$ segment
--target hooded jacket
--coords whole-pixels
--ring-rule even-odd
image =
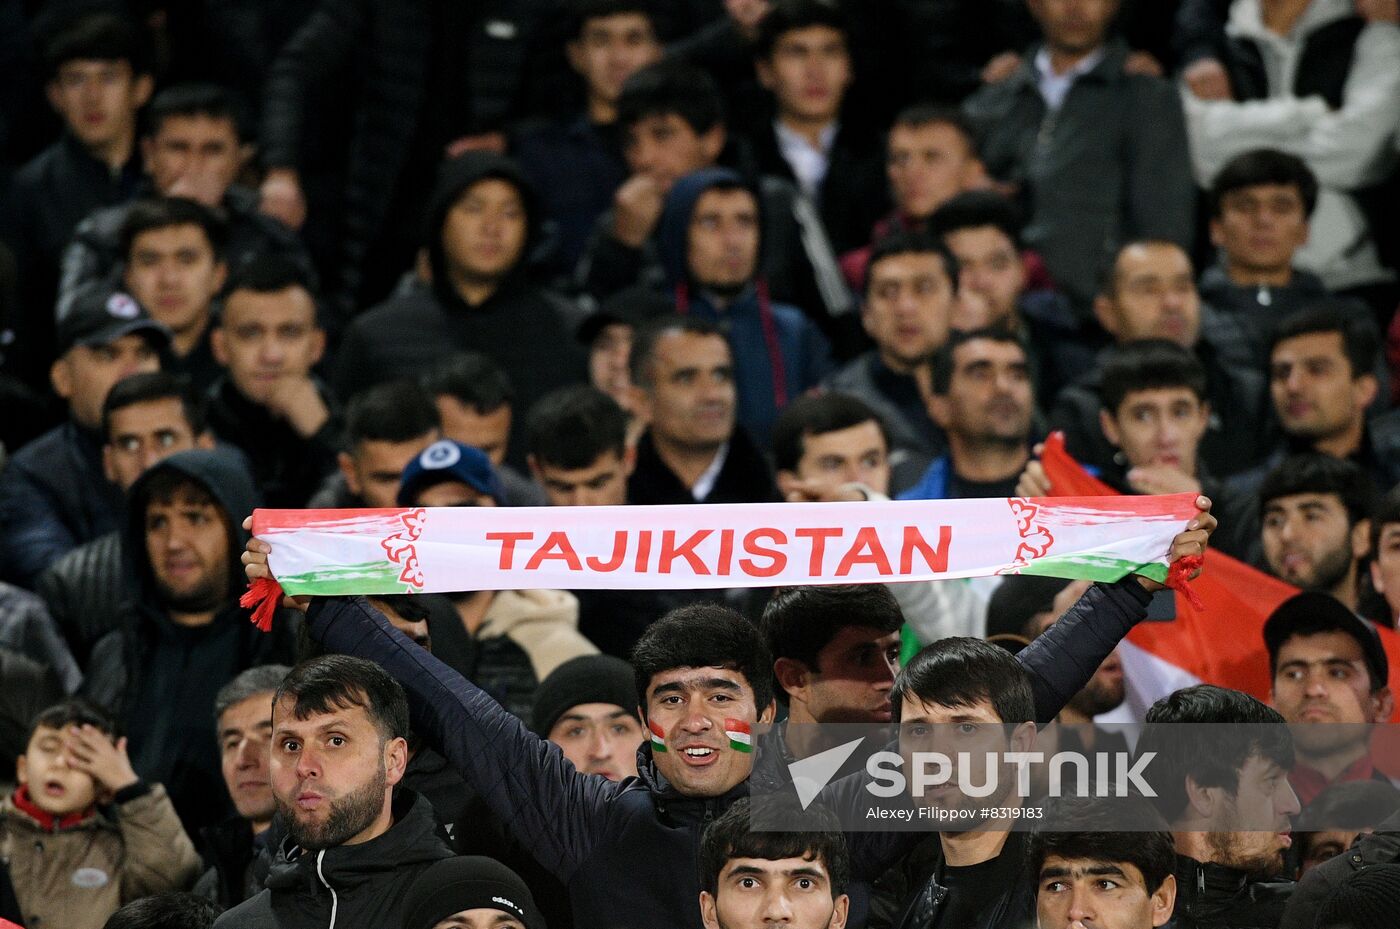
[[[19,792],[0,803],[0,860],[7,862],[28,929],[99,929],[121,905],[143,896],[188,888],[199,874],[199,860],[162,787],[139,782],[119,793],[113,805],[66,817],[60,823],[34,808]]]
[[[360,316],[348,327],[338,352],[333,384],[339,396],[348,397],[368,386],[398,377],[415,377],[428,365],[454,351],[471,350],[487,354],[510,373],[519,409],[527,409],[546,392],[585,380],[587,357],[572,335],[581,315],[577,307],[535,283],[529,257],[538,235],[538,208],[532,189],[511,159],[476,151],[442,164],[427,216],[426,229],[433,285],[389,300]],[[469,306],[451,285],[443,243],[443,221],[460,197],[472,184],[492,178],[504,180],[520,192],[527,214],[527,239],[519,260],[491,296],[478,306]],[[512,460],[524,463],[518,453]]]
[[[190,833],[221,820],[230,810],[222,776],[213,722],[214,698],[218,690],[244,669],[263,663],[294,663],[297,622],[275,622],[271,635],[257,631],[237,602],[244,580],[239,559],[248,537],[240,524],[258,502],[242,457],[229,449],[181,451],[151,467],[130,489],[129,500],[142,500],[153,478],[173,471],[207,490],[225,516],[228,535],[227,597],[209,625],[196,628],[178,626],[171,618],[153,572],[145,540],[144,513],[130,506],[125,520],[123,544],[134,596],[122,607],[118,629],[101,638],[94,647],[81,693],[115,713],[127,734],[133,767],[143,778],[164,784]]]
[[[402,924],[401,901],[410,884],[433,862],[453,856],[426,799],[400,787],[393,798],[393,823],[386,833],[367,842],[315,851],[301,849],[286,837],[278,848],[263,891],[217,918],[215,929],[396,929]]]
[[[715,187],[739,187],[750,192],[761,209],[763,198],[743,181],[738,173],[724,168],[710,168],[688,174],[671,186],[656,232],[657,253],[678,312],[717,323],[725,331],[734,357],[738,419],[761,448],[770,445],[772,425],[781,409],[794,398],[816,386],[831,370],[830,348],[821,332],[799,309],[769,300],[766,281],[759,277],[724,307],[692,279],[688,262],[691,219],[700,197]],[[755,269],[763,268],[762,239]]]
[[[750,790],[746,779],[721,797],[701,798],[682,795],[656,770],[648,744],[639,752],[639,777],[617,782],[579,773],[556,746],[533,734],[482,690],[456,674],[397,630],[362,598],[315,598],[308,612],[309,632],[328,649],[375,661],[404,685],[409,697],[412,727],[460,772],[469,786],[478,791],[498,822],[548,870],[568,886],[577,927],[700,929],[698,847],[703,827]],[[1017,657],[1030,674],[1039,719],[1052,719],[1129,629],[1146,615],[1147,593],[1130,579],[1113,585],[1097,585],[1059,622]],[[854,878],[869,881],[880,875],[910,844],[907,835],[853,832],[849,837]]]

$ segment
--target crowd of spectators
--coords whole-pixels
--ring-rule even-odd
[[[1400,813],[1400,795],[1357,728],[1295,738],[1281,723],[1384,724],[1396,711],[1382,631],[1400,621],[1400,8],[1398,0],[478,0],[0,0],[0,927],[551,929],[1004,929],[1393,926],[1400,902]],[[1040,461],[1049,438],[1119,494],[1197,493],[1211,505],[1173,544],[1171,559],[1212,548],[1296,589],[1247,646],[1269,665],[1268,704],[1231,679],[1177,689],[1133,678],[1116,644],[1164,602],[1146,577],[1096,584],[1030,577],[768,590],[514,590],[287,602],[264,634],[237,601],[268,552],[244,522],[254,508],[509,507],[922,500],[1055,495],[1056,472]],[[748,789],[777,777],[725,739],[732,723],[779,722],[780,757],[799,761],[827,748],[807,723],[843,722],[1089,723],[1109,712],[1137,722],[1277,724],[1278,734],[1216,758],[1173,751],[1183,798],[1149,831],[1121,834],[1091,798],[1064,802],[1079,832],[932,834],[750,831]],[[1231,814],[1249,802],[1272,813],[1273,832],[1245,831]]]

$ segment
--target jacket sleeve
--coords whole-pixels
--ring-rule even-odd
[[[261,135],[262,159],[266,167],[297,168],[306,116],[306,101],[312,98],[311,89],[321,76],[339,73],[340,66],[353,52],[364,27],[366,8],[365,0],[322,0],[321,4],[282,49],[270,68],[267,82]]]
[[[77,541],[59,517],[47,493],[31,476],[28,471],[12,461],[0,476],[0,563],[5,577],[28,589],[32,589],[39,575],[54,562],[76,545]]]
[[[1201,59],[1208,58],[1224,59],[1226,38],[1224,28],[1230,0],[1183,0],[1175,17],[1175,27],[1172,44],[1179,60],[1179,67],[1184,68]]]
[[[103,246],[104,233],[94,217],[90,216],[78,225],[60,260],[58,292],[55,307],[56,318],[61,319],[66,315],[77,292],[83,285],[100,277],[110,261]]]
[[[1196,231],[1194,209],[1196,190],[1192,175],[1192,164],[1181,100],[1171,84],[1158,78],[1129,77],[1136,90],[1134,112],[1130,115],[1132,130],[1127,137],[1126,217],[1128,238],[1175,242],[1188,250],[1193,246]]]
[[[1387,165],[1400,117],[1400,31],[1394,24],[1371,23],[1359,34],[1340,109],[1331,110],[1320,97],[1281,96],[1252,101],[1201,101],[1188,91],[1181,91],[1189,124],[1197,178],[1206,184],[1232,156],[1253,148],[1272,147],[1304,159],[1324,186],[1347,191],[1379,181]]]
[[[1030,678],[1036,706],[1036,722],[1044,724],[1052,721],[1074,695],[1084,688],[1098,668],[1130,630],[1146,616],[1151,595],[1130,575],[1114,584],[1095,584],[1056,622],[1016,656]]]
[[[601,301],[617,292],[639,283],[646,267],[647,257],[645,248],[634,248],[617,239],[612,232],[613,210],[609,209],[599,217],[589,238],[575,271],[575,286],[578,291]]]
[[[566,884],[597,843],[608,841],[618,787],[605,779],[580,775],[557,747],[534,734],[484,692],[403,635],[361,597],[314,599],[308,615],[311,635],[329,649],[376,662],[403,685],[409,697],[413,728],[441,753],[484,800],[500,824],[548,870]]]
[[[200,874],[202,863],[183,827],[163,787],[157,784],[144,793],[116,805],[116,816],[124,847],[124,856],[121,880],[121,896],[123,902],[162,892],[183,890],[193,885]]]

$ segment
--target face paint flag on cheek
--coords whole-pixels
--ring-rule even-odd
[[[648,725],[650,732],[650,739],[653,751],[663,753],[668,751],[665,740],[665,733],[656,722],[650,721]]]
[[[747,753],[752,752],[752,743],[751,726],[747,721],[727,717],[724,722],[724,730],[729,740],[730,747],[736,751]]]

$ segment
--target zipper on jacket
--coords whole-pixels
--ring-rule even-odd
[[[338,895],[334,889],[325,878],[323,873],[322,866],[325,853],[325,849],[321,849],[317,854],[316,863],[316,872],[319,879],[330,893],[332,898],[332,906],[330,922],[327,929],[335,929],[337,917],[338,905]]]

